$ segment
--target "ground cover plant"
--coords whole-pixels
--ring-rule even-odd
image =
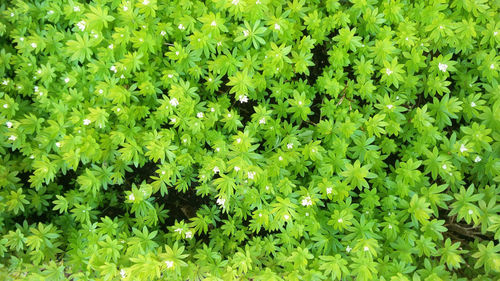
[[[13,0],[0,3],[0,280],[394,280],[498,280],[500,276],[500,94],[499,75],[500,17],[498,0],[409,1],[341,0],[182,0],[178,1],[140,0]]]

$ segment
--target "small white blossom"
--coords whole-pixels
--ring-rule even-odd
[[[369,251],[369,247],[367,246],[365,246],[364,249],[364,251]]]
[[[239,0],[232,0],[232,4],[234,5],[238,5],[239,4]]]
[[[6,124],[7,127],[10,128],[13,126],[13,123],[9,121],[7,121]]]
[[[121,110],[121,108],[116,108],[116,112],[120,112]]]
[[[8,85],[9,83],[9,81],[7,80],[3,80],[2,84],[4,85]]]
[[[220,40],[218,43],[217,41],[217,46],[221,46],[222,44],[222,42]]]
[[[74,12],[76,12],[80,11],[80,7],[78,6],[74,6],[73,9]]]
[[[220,172],[220,171],[219,167],[215,166],[213,169],[213,172],[216,174]]]
[[[247,37],[249,34],[249,30],[243,30],[244,37]]]
[[[103,89],[99,89],[98,93],[101,94],[103,94]]]
[[[191,231],[187,231],[185,235],[187,239],[191,239],[192,237],[192,232]]]
[[[120,272],[121,277],[124,278],[126,277],[126,273],[124,269],[121,269]]]
[[[263,216],[262,213],[258,213],[260,214],[257,216],[262,217]]]
[[[149,0],[145,0],[141,3],[144,5],[148,5],[150,3]]]
[[[287,146],[288,149],[292,149],[293,147],[293,143],[288,143]]]
[[[215,110],[213,107],[211,108],[210,109],[211,112],[215,112]]]
[[[3,108],[7,109],[8,108],[8,104],[4,104],[3,107]]]
[[[309,216],[309,212],[307,212],[306,211],[305,216]]]
[[[33,42],[32,44],[31,42],[31,46],[32,48],[36,48],[37,46],[37,44]]]
[[[391,104],[387,105],[388,110],[389,109],[392,109],[394,107],[392,106],[394,105]]]
[[[388,68],[386,68],[386,74],[388,75],[390,75],[394,72]]]
[[[20,37],[19,39],[22,43],[25,39],[24,37]]]
[[[31,154],[30,159],[34,159],[35,158],[33,154],[32,156]]]
[[[280,28],[281,28],[279,24],[275,23],[274,25],[274,29],[276,30],[280,30]]]
[[[197,115],[198,118],[203,118],[204,115],[203,112],[198,112]]]
[[[499,33],[496,31],[493,33],[494,35],[495,36]]]
[[[178,29],[180,30],[184,30],[185,28],[182,23],[178,25]]]
[[[117,71],[116,67],[114,65],[110,67],[110,71],[112,71],[116,73]]]
[[[342,217],[341,219],[340,217],[338,220],[338,223],[342,223],[343,221]]]
[[[308,196],[304,198],[301,202],[302,205],[305,206],[310,206],[312,205],[312,201],[310,197]]]
[[[169,103],[174,107],[177,107],[175,106],[179,105],[179,103],[177,99],[176,98],[172,98]]]
[[[126,78],[125,77],[123,74],[119,77],[122,79]]]
[[[178,228],[174,230],[176,232],[180,234],[181,232],[182,234],[182,229],[180,228]]]
[[[110,49],[114,49],[114,45],[112,44],[111,44],[107,47]]]
[[[163,29],[160,33],[161,36],[165,36],[166,34],[166,33]]]
[[[178,56],[180,53],[181,52],[177,51],[174,53]]]
[[[231,118],[232,116],[231,112],[230,114],[229,112],[227,115],[228,118]]]
[[[290,218],[288,214],[285,214],[284,217],[285,220],[288,220]]]
[[[448,67],[448,65],[446,64],[439,63],[438,66],[439,70],[443,72],[447,72],[446,71]]]
[[[56,147],[61,147],[61,143],[59,142],[57,142],[55,143]]]
[[[388,228],[391,229],[393,228],[392,225],[388,225]]]
[[[218,198],[216,202],[217,204],[224,207],[225,201],[227,201],[223,198]]]
[[[241,143],[241,138],[237,138],[236,141],[238,144]]]
[[[404,39],[407,41],[409,41],[409,38],[407,37]]]
[[[64,80],[65,83],[69,83],[70,79],[71,78],[66,77]]]
[[[475,102],[471,102],[470,106],[473,107],[477,106],[476,105]]]
[[[244,103],[248,102],[248,97],[244,95],[240,95],[239,98],[240,103]]]
[[[353,249],[349,246],[346,247],[346,252],[348,253]]]
[[[490,65],[490,69],[494,69],[495,67],[493,63]]]
[[[168,268],[172,268],[174,266],[174,262],[169,260],[168,260],[166,261],[165,262],[165,263],[167,267]]]
[[[130,194],[128,197],[130,201],[134,201],[135,199],[135,198],[134,194]]]
[[[256,172],[247,172],[247,175],[249,179],[254,179],[254,177],[256,174]]]
[[[211,26],[214,26],[214,28],[217,24],[215,20],[211,22]]]
[[[468,213],[470,215],[472,215],[474,213],[473,210],[469,210]]]
[[[83,122],[84,125],[88,125],[92,122],[88,119],[84,119]]]
[[[443,29],[444,28],[441,24],[439,27],[439,29]]]
[[[237,173],[240,169],[240,167],[239,166],[235,166],[234,169]]]
[[[82,31],[84,31],[86,26],[85,27],[86,23],[83,19],[82,21],[81,21],[77,23],[77,27]]]
[[[261,4],[260,0],[257,0],[256,3],[257,5]]]
[[[218,146],[216,149],[217,152],[220,152],[220,148]]]
[[[332,188],[330,187],[329,187],[326,189],[326,193],[329,194],[333,193],[332,192]]]
[[[479,156],[475,156],[477,157],[474,159],[474,162],[478,163],[479,162],[483,159]]]
[[[14,135],[11,135],[8,139],[9,140],[14,141],[18,138]]]
[[[447,165],[445,164],[443,164],[442,167],[445,171],[447,169]]]
[[[466,151],[467,151],[467,149],[464,144],[461,144],[460,148],[460,152],[462,152],[462,153]]]
[[[265,118],[261,118],[259,121],[259,124],[265,124],[266,123]]]
[[[280,155],[278,158],[279,161],[282,161],[283,159],[282,155],[281,157]]]
[[[169,120],[173,123],[177,122],[176,121],[176,118],[172,118]]]
[[[268,190],[271,188],[268,186],[266,186],[265,189]]]

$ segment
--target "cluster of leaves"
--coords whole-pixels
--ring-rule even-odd
[[[329,280],[494,280],[500,276],[500,80],[500,1],[479,0],[380,1],[372,0],[172,0],[11,0],[0,4],[0,280]],[[181,198],[189,195],[196,203]]]

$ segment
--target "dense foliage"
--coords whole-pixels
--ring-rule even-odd
[[[498,280],[500,272],[500,55],[500,0],[409,1],[345,0],[165,0],[13,0],[0,3],[0,280],[21,280],[380,280]]]

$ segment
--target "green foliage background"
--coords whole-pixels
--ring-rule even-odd
[[[499,82],[500,4],[498,0],[413,1],[339,0],[281,0],[133,1],[13,0],[0,3],[0,280],[417,280],[498,280],[500,275],[500,87]]]

